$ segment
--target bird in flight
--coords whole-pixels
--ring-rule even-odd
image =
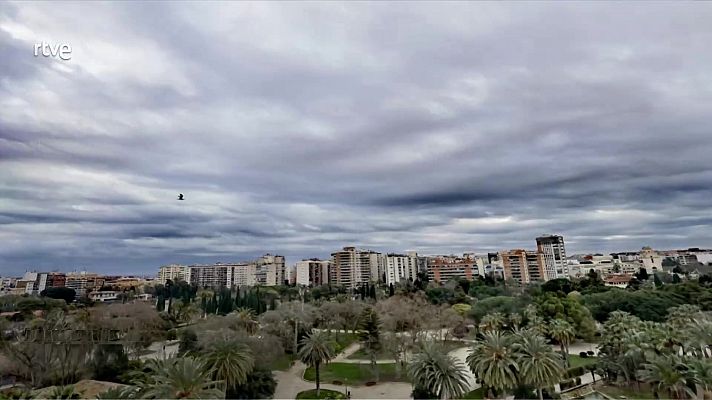
[[[182,200],[180,201],[184,200],[184,196],[181,192],[178,197],[178,200]]]

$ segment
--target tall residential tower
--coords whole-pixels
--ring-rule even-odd
[[[564,241],[563,236],[557,235],[544,235],[536,238],[538,253],[542,256],[544,281],[560,278],[569,278]]]

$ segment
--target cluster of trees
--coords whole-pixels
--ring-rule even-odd
[[[253,288],[238,288],[234,291],[226,288],[220,290],[213,293],[206,291],[201,291],[201,303],[200,307],[205,315],[214,314],[225,315],[235,310],[242,308],[247,308],[252,310],[255,314],[259,314],[263,313],[269,309],[276,309],[278,294],[274,289],[255,287]]]
[[[653,286],[636,290],[613,289],[608,292],[583,296],[582,302],[590,309],[593,316],[599,321],[604,322],[613,311],[624,311],[636,316],[643,320],[660,322],[664,320],[666,314],[659,311],[687,304],[697,305],[704,311],[712,310],[712,289],[693,281],[688,281],[677,284],[665,284],[660,287]]]
[[[318,389],[319,369],[345,346],[343,339],[356,337],[370,361],[375,381],[379,379],[376,360],[384,355],[396,361],[396,374],[407,374],[415,386],[414,397],[459,397],[468,386],[463,372],[471,371],[491,395],[543,396],[552,386],[568,376],[568,346],[578,338],[588,340],[600,335],[599,376],[631,385],[647,381],[663,396],[682,397],[709,389],[712,373],[712,352],[706,347],[712,340],[712,319],[706,311],[712,310],[712,280],[658,284],[641,269],[636,279],[640,282],[627,289],[605,287],[595,271],[578,280],[555,280],[525,287],[488,277],[437,284],[427,282],[427,276],[389,286],[367,285],[354,291],[327,285],[309,289],[286,286],[211,290],[198,288],[181,281],[150,289],[159,297],[155,307],[142,303],[101,305],[85,308],[66,305],[70,292],[48,291],[41,296],[0,296],[0,310],[26,313],[28,320],[15,323],[0,343],[0,351],[11,360],[13,373],[26,379],[34,387],[56,384],[67,385],[85,377],[130,384],[125,391],[104,394],[137,398],[170,397],[189,394],[201,397],[267,398],[273,394],[275,383],[270,369],[290,355],[316,368]],[[178,359],[144,363],[137,358],[153,342],[176,336],[181,339]],[[465,365],[457,362],[441,347],[445,340],[466,337],[474,327],[474,343]],[[34,318],[31,310],[46,310],[44,318]],[[37,341],[37,335],[50,335],[52,340]],[[603,332],[597,332],[596,321],[603,323]],[[551,345],[558,345],[560,355]]]
[[[74,301],[76,296],[76,292],[74,289],[63,287],[51,287],[41,291],[40,294],[41,297],[46,297],[54,299],[59,299],[64,300],[66,304],[70,304]]]
[[[270,371],[255,367],[254,358],[250,348],[241,343],[229,340],[222,340],[212,344],[199,356],[193,354],[181,357],[162,360],[150,360],[140,369],[130,373],[130,382],[128,386],[108,390],[100,395],[99,399],[160,399],[205,398],[211,399],[228,398],[235,399],[268,398],[274,391],[276,383]]]
[[[140,353],[154,341],[163,338],[171,324],[160,317],[154,308],[147,304],[115,304],[87,309],[65,310],[61,308],[54,308],[43,317],[12,323],[4,322],[0,329],[4,334],[0,336],[0,353],[10,361],[7,372],[25,379],[33,388],[58,384],[64,385],[85,378],[122,381],[121,374],[129,368],[130,360],[137,359]]]
[[[712,389],[712,350],[708,347],[712,341],[712,316],[693,304],[670,308],[664,322],[645,321],[628,313],[620,311],[613,312],[603,326],[599,348],[599,371],[606,379],[613,382],[622,378],[628,385],[640,386],[640,382],[648,383],[657,396],[678,399],[695,396],[702,398],[704,392]]]
[[[42,311],[46,312],[56,309],[67,309],[67,303],[61,299],[56,299],[48,297],[42,297],[22,295],[6,295],[4,296],[0,296],[0,312],[19,312],[25,314],[30,314],[34,311]]]

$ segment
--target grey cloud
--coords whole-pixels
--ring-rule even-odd
[[[0,213],[0,269],[17,273],[29,268],[87,268],[108,271],[152,272],[161,263],[229,261],[277,251],[293,259],[326,255],[342,245],[357,244],[384,251],[459,252],[533,246],[534,236],[550,231],[565,234],[571,252],[628,250],[647,245],[664,248],[712,245],[710,218],[711,153],[712,55],[709,38],[712,7],[704,3],[531,3],[413,4],[409,7],[385,3],[323,4],[195,4],[185,3],[3,3],[0,17]],[[33,40],[72,40],[74,58],[68,63],[34,58],[31,53]],[[178,192],[186,193],[187,202],[174,201]]]

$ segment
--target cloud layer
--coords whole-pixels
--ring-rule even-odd
[[[707,3],[449,3],[281,3],[149,3],[1,3],[0,24],[0,271],[15,274],[27,269],[82,268],[108,272],[147,273],[164,263],[245,259],[266,252],[285,254],[290,260],[327,254],[350,243],[380,250],[442,253],[533,247],[534,236],[547,232],[564,234],[569,252],[712,246],[712,7]],[[71,61],[33,56],[33,44],[42,41],[72,45]],[[176,202],[179,191],[188,200]]]

